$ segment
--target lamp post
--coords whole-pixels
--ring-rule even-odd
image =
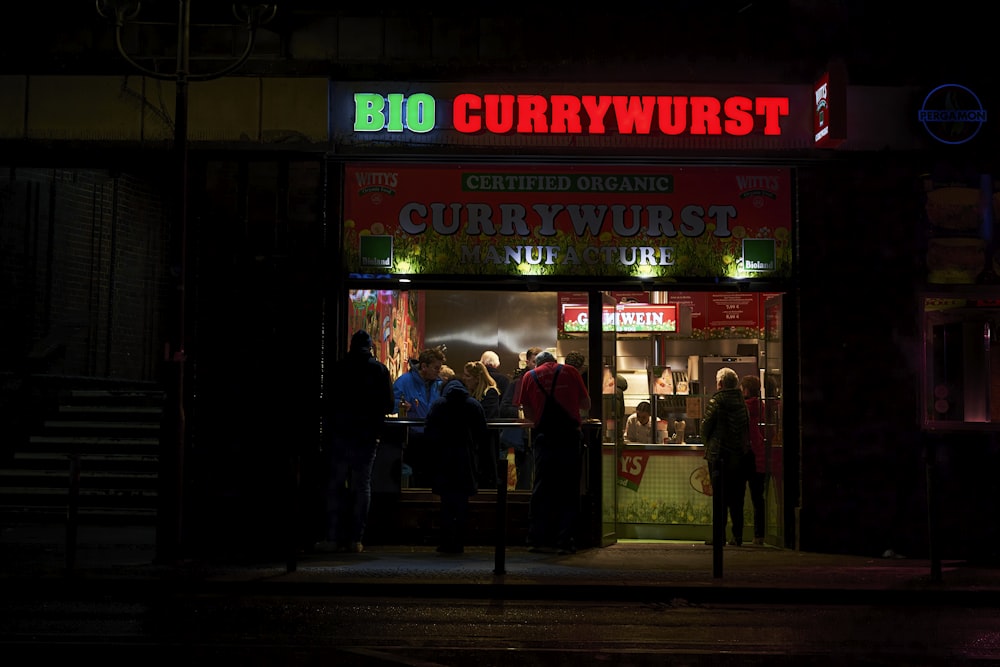
[[[276,15],[277,5],[260,3],[232,4],[233,15],[247,32],[244,51],[228,65],[214,72],[194,73],[190,71],[191,0],[177,0],[176,64],[173,72],[159,72],[143,65],[128,53],[123,42],[123,34],[127,25],[138,20],[141,9],[140,0],[95,0],[97,12],[114,23],[116,48],[121,56],[143,76],[175,82],[175,105],[173,150],[175,162],[176,212],[171,249],[171,273],[175,281],[168,310],[168,332],[164,350],[165,408],[160,440],[161,480],[157,530],[157,560],[173,560],[181,556],[184,539],[184,510],[185,456],[188,434],[186,415],[187,336],[186,323],[189,280],[187,267],[188,223],[188,86],[190,82],[206,81],[223,77],[243,66],[254,49],[257,29]]]

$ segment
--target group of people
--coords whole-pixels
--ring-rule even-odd
[[[746,490],[749,486],[754,519],[753,544],[764,544],[766,517],[764,490],[766,477],[764,418],[764,407],[761,397],[761,385],[758,377],[751,375],[740,378],[732,368],[724,367],[716,372],[717,393],[708,401],[701,427],[705,448],[705,457],[709,465],[713,487],[716,532],[709,544],[723,534],[727,512],[732,525],[732,536],[727,544],[742,547],[744,523],[744,501]]]
[[[340,551],[361,552],[371,499],[371,472],[388,413],[420,421],[409,428],[405,457],[415,486],[428,486],[440,500],[439,553],[463,553],[470,500],[483,487],[497,488],[497,465],[509,447],[514,449],[519,489],[531,482],[529,513],[529,546],[535,550],[553,548],[564,554],[575,551],[574,534],[578,511],[582,448],[581,412],[590,409],[590,398],[578,368],[558,363],[552,354],[534,346],[525,352],[525,367],[511,377],[499,371],[500,359],[492,349],[483,353],[479,360],[465,363],[459,375],[447,366],[443,347],[423,349],[411,363],[411,369],[392,382],[387,367],[374,357],[371,336],[364,331],[354,333],[348,354],[333,368],[338,377],[353,378],[354,386],[331,410],[330,439],[331,472],[327,506],[327,539]],[[519,416],[520,411],[534,423],[530,454],[526,430],[519,427],[501,443],[502,451],[498,451],[486,423],[490,418]]]
[[[574,553],[582,458],[581,415],[592,406],[578,355],[561,365],[552,353],[533,346],[525,352],[525,367],[511,378],[501,372],[498,354],[486,350],[480,360],[465,362],[459,375],[448,369],[443,347],[423,349],[407,371],[393,382],[387,367],[374,357],[371,335],[361,329],[352,336],[349,351],[333,369],[337,377],[351,378],[353,388],[335,401],[331,413],[327,538],[341,551],[361,552],[371,499],[372,470],[388,413],[419,419],[420,423],[410,427],[406,458],[419,486],[428,486],[440,499],[440,537],[438,550],[444,553],[463,553],[470,498],[484,487],[496,488],[498,462],[505,458],[506,447],[514,448],[519,488],[530,488],[528,547],[537,551],[554,549],[561,553]],[[754,518],[754,543],[763,544],[765,531],[765,442],[760,380],[752,374],[741,378],[728,366],[716,373],[717,391],[708,402],[701,429],[716,498],[716,524],[725,524],[727,512],[733,528],[729,545],[742,546],[745,489],[749,486]],[[533,424],[530,451],[525,428],[504,429],[499,452],[486,423],[490,418],[519,416],[520,410]],[[649,440],[650,406],[643,401],[624,429],[629,440]]]

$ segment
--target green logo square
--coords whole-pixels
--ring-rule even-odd
[[[743,239],[743,271],[750,272],[775,271],[776,267],[776,247],[774,239]]]
[[[388,235],[365,235],[359,237],[359,246],[360,264],[362,268],[391,268],[393,264],[393,238]]]

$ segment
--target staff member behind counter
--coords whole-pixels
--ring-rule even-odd
[[[653,439],[650,402],[642,401],[636,406],[636,412],[630,415],[627,420],[625,430],[625,437],[628,442],[639,443],[653,443]]]

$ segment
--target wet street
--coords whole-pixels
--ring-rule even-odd
[[[631,603],[345,598],[341,597],[202,594],[161,594],[147,600],[137,593],[134,599],[127,595],[74,597],[70,595],[6,598],[0,606],[0,650],[4,655],[43,661],[98,661],[103,665],[147,664],[330,665],[444,665],[451,666],[552,665],[928,665],[996,664],[1000,659],[1000,610],[991,607],[830,605],[698,604],[679,599]]]

